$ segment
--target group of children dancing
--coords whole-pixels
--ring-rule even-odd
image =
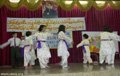
[[[1,49],[9,45],[10,45],[11,49],[11,63],[12,67],[14,67],[18,64],[15,62],[19,61],[20,49],[19,50],[20,46],[23,54],[24,60],[24,65],[25,69],[31,68],[34,64],[35,66],[35,59],[38,58],[40,66],[41,69],[48,68],[49,58],[51,58],[51,55],[49,47],[47,43],[47,40],[48,36],[52,36],[54,35],[46,31],[46,26],[44,25],[40,25],[37,32],[33,34],[29,31],[26,32],[26,36],[25,39],[20,40],[17,36],[17,33],[13,33],[13,37],[11,38],[5,43],[1,45],[0,46]],[[120,41],[120,39],[118,35],[112,33],[111,34],[107,28],[106,27],[105,32],[104,32],[100,34],[101,40],[100,55],[100,63],[101,65],[104,61],[104,60],[109,64],[114,64],[114,60],[115,52],[114,53],[112,52],[116,50],[114,49],[113,48],[115,47],[113,41],[113,40],[117,40]],[[67,61],[70,54],[68,50],[69,47],[68,46],[67,42],[71,43],[71,44],[73,43],[72,39],[68,37],[65,33],[65,27],[64,25],[60,25],[58,29],[58,37],[59,41],[57,51],[57,55],[62,58],[61,59],[60,66],[61,64],[62,68],[67,68],[68,66],[68,61]],[[93,62],[91,58],[89,46],[90,46],[89,38],[90,37],[86,34],[83,35],[84,39],[76,46],[76,48],[83,47],[83,59],[84,59],[83,63],[87,63],[92,64]],[[35,48],[37,51],[37,58],[36,56],[35,53]],[[33,39],[34,38],[37,40],[33,41]]]

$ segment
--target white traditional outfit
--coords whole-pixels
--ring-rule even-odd
[[[99,59],[100,57],[99,61],[101,65],[104,61],[106,58],[106,62],[109,64],[114,64],[114,62],[115,52],[116,52],[114,40],[120,41],[120,37],[117,35],[113,33],[105,32],[103,32],[100,34],[101,38],[100,51],[99,52],[100,56]]]
[[[35,55],[35,51],[33,47],[33,43],[32,36],[27,37],[25,39],[25,40],[24,44],[25,42],[24,47],[24,65],[25,67],[29,65],[27,64],[34,65],[35,65],[35,61],[36,57]]]
[[[39,59],[40,67],[42,68],[46,68],[49,66],[47,64],[49,63],[49,59],[51,56],[50,50],[48,46],[47,41],[48,36],[52,36],[52,34],[45,32],[38,32],[36,33],[35,34],[35,35],[37,39],[37,58]]]
[[[93,62],[91,58],[90,50],[90,46],[89,48],[90,44],[88,39],[85,39],[81,41],[82,42],[78,44],[77,47],[77,48],[81,46],[83,47],[83,61],[84,59],[83,63],[88,63],[86,62],[91,63]]]
[[[67,41],[71,43],[72,41],[72,39],[71,39],[65,35],[65,33],[61,31],[60,33],[59,31],[58,37],[59,41],[58,46],[58,48],[57,52],[58,56],[62,58],[61,63],[62,68],[68,67],[68,61],[67,60],[70,54],[69,55],[68,48]]]

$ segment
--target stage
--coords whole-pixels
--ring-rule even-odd
[[[69,68],[62,69],[61,66],[60,66],[57,64],[51,64],[49,65],[50,67],[46,69],[40,69],[39,66],[34,66],[34,68],[28,70],[24,70],[23,66],[22,68],[20,68],[12,69],[12,68],[5,66],[7,67],[0,67],[0,76],[120,76],[120,64],[118,63],[114,65],[97,65],[99,64],[90,65],[79,63],[71,63],[70,65],[69,63]]]

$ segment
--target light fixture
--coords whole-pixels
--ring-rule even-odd
[[[79,3],[83,5],[87,5],[88,3],[88,1],[79,1]]]
[[[97,4],[105,4],[105,1],[96,1]]]
[[[45,1],[57,1],[55,0],[42,0]]]
[[[96,1],[96,4],[99,6],[103,6],[105,3],[105,1]]]
[[[69,5],[72,4],[73,1],[65,1],[65,4]]]
[[[33,2],[35,1],[36,4],[39,0],[31,0],[27,0],[27,2],[31,3],[35,3]]]
[[[116,2],[114,1],[111,2],[114,4],[116,4]]]
[[[12,3],[19,3],[21,1],[19,0],[8,0]]]

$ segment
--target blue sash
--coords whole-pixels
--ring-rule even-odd
[[[86,51],[85,46],[89,46],[89,44],[85,44],[81,47],[83,48],[83,52],[86,53]]]
[[[67,48],[69,48],[68,44],[67,44],[66,40],[62,40],[65,42]]]
[[[41,48],[41,41],[37,41],[37,44],[38,42],[37,48]]]
[[[42,46],[41,47],[41,42],[45,42],[47,41],[42,41],[38,40],[37,43],[38,43],[37,48],[39,48],[39,50]]]

